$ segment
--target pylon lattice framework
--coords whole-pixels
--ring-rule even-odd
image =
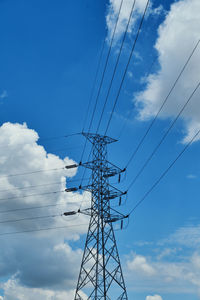
[[[105,300],[128,300],[126,289],[119,257],[113,226],[113,222],[124,219],[125,216],[112,209],[110,205],[111,200],[121,196],[125,194],[109,184],[109,177],[119,174],[124,171],[115,166],[107,161],[107,144],[117,141],[111,138],[97,134],[83,133],[83,135],[93,144],[93,161],[81,165],[92,170],[92,184],[81,188],[92,193],[91,208],[87,212],[89,211],[90,219],[83,257],[80,270],[75,296],[74,300],[81,300],[85,299],[83,295],[87,294],[87,299],[94,300],[104,299]]]

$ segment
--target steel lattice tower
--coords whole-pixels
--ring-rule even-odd
[[[122,192],[109,184],[109,177],[116,175],[124,171],[107,161],[107,144],[117,141],[109,137],[97,134],[83,133],[83,134],[92,144],[92,148],[93,158],[91,162],[81,163],[82,167],[83,166],[92,170],[92,184],[84,187],[78,187],[84,190],[90,191],[92,196],[91,207],[80,212],[90,215],[90,221],[79,276],[74,300],[84,300],[82,292],[87,295],[87,299],[94,300],[126,300],[128,299],[120,262],[115,236],[113,226],[113,222],[121,220],[127,217],[113,209],[111,206],[111,201],[117,201],[116,197],[119,197],[119,205],[121,201],[121,197],[127,192]],[[75,188],[67,189],[67,191],[71,191]],[[73,212],[69,213],[65,215],[73,214]]]

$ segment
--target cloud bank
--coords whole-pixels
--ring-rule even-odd
[[[67,157],[61,159],[57,156],[51,153],[47,153],[43,146],[38,144],[38,135],[34,130],[28,129],[27,124],[19,124],[5,123],[0,128],[0,239],[1,243],[0,252],[0,270],[1,284],[0,288],[4,290],[3,300],[40,299],[72,299],[73,289],[75,288],[82,255],[82,249],[74,249],[70,246],[70,242],[79,239],[80,235],[86,232],[87,228],[88,218],[82,215],[73,217],[67,219],[60,215],[67,210],[78,210],[81,200],[84,207],[87,206],[90,196],[87,192],[83,194],[75,193],[58,192],[64,190],[67,185],[69,180],[76,174],[76,169],[66,170],[65,166],[75,162]],[[23,234],[11,235],[1,235],[10,232],[16,232],[30,230],[38,230],[42,228],[50,228],[53,227],[67,227],[59,230],[41,231]],[[18,221],[6,223],[7,220],[17,220],[19,219],[55,215],[56,217],[34,220],[30,220]],[[35,209],[25,210],[25,208],[44,206],[48,205],[48,207]],[[25,175],[12,176],[21,173],[25,173]],[[39,170],[46,170],[46,172],[36,172]],[[4,279],[9,277],[9,281]],[[26,173],[33,172],[31,175]],[[55,191],[59,193],[50,193]],[[40,193],[44,195],[36,195]]]

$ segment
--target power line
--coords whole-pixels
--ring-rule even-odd
[[[39,138],[39,141],[45,141],[58,139],[62,138],[66,138],[77,135],[79,135],[82,133],[72,133],[74,134],[70,134],[61,136],[54,137],[44,138]],[[20,145],[25,145],[37,143],[37,141],[32,141],[34,142],[26,143],[18,143],[17,146]],[[4,146],[1,146],[1,149],[3,149],[11,147],[13,145],[8,145]]]
[[[0,210],[0,214],[14,212],[20,211],[31,210],[44,208],[55,207],[59,206],[63,206],[67,204],[69,204],[69,202],[65,203],[64,205],[64,203],[58,204],[52,204],[40,206],[28,207],[19,208],[1,211]]]
[[[95,103],[93,110],[91,119],[89,125],[88,131],[89,133],[93,122],[93,121],[97,106],[98,101],[102,87],[106,71],[112,47],[114,39],[117,26],[119,19],[119,18],[121,11],[122,5],[124,0],[121,0],[121,1],[117,18],[113,32],[107,55],[104,67],[103,72],[100,83],[96,98]],[[83,150],[80,161],[82,161],[85,151],[87,143],[87,139],[86,138]]]
[[[0,221],[0,224],[9,223],[14,223],[24,221],[34,220],[41,219],[53,218],[57,217],[61,217],[61,214],[57,214],[59,215],[55,215],[39,216],[31,217],[16,219],[12,219],[8,220]]]
[[[43,169],[35,171],[22,173],[15,174],[11,174],[4,176],[0,176],[0,180],[2,178],[6,178],[18,176],[28,175],[44,172],[56,171],[61,170],[66,170],[66,167],[61,167],[63,168],[57,168],[47,169]]]
[[[86,202],[85,203],[88,201],[81,201],[77,202],[70,202],[55,204],[51,204],[39,206],[28,207],[18,208],[6,210],[2,210],[2,212],[0,209],[0,214],[8,213],[13,212],[21,211],[30,210],[39,209],[52,207],[63,206],[70,204],[76,204],[80,202],[82,203]],[[76,196],[74,196],[71,198],[76,198]]]
[[[129,111],[126,118],[124,118],[122,126],[120,131],[119,132],[118,136],[117,137],[118,141],[120,138],[121,137],[126,125],[126,123],[131,114],[132,110],[129,110]],[[154,57],[153,61],[152,61],[148,71],[146,75],[144,76],[147,77],[148,77],[151,72],[154,65],[157,59],[157,55],[156,57]],[[126,167],[127,169],[127,166]]]
[[[18,176],[29,175],[43,172],[56,171],[61,170],[65,170],[65,167],[63,167],[61,168],[45,169],[38,170],[36,171],[21,173],[15,174],[11,174],[4,176],[0,176],[0,180],[2,178],[6,178]]]
[[[42,193],[38,193],[34,194],[21,196],[17,197],[4,198],[0,198],[0,201],[4,201],[18,199],[30,197],[35,196],[41,196],[45,195],[56,194],[65,192],[65,190],[60,190],[62,191],[55,191]]]
[[[82,146],[70,146],[72,147],[58,148],[52,148],[48,149],[48,151],[45,149],[47,153],[48,152],[62,152],[63,151],[75,149],[82,148]]]
[[[10,189],[8,189],[0,190],[0,192],[6,192],[20,190],[32,189],[35,188],[48,186],[62,184],[62,182],[56,182],[52,183],[39,185],[35,185],[23,187],[18,187]]]
[[[107,102],[110,92],[115,75],[119,61],[123,47],[127,33],[131,19],[132,14],[135,6],[135,2],[137,2],[134,0],[129,17],[124,34],[121,45],[117,60],[115,65],[112,77],[110,83],[107,95],[104,104],[101,115],[97,128],[96,133],[98,132],[100,124],[101,124],[102,119],[103,115]],[[86,169],[85,169],[82,177],[81,184],[82,185],[86,171]],[[117,18],[117,20],[116,25],[113,33],[112,40],[113,40],[115,33],[116,28],[118,20]],[[121,9],[121,5],[119,10],[118,17],[119,18],[120,13]],[[91,150],[90,153],[88,157],[88,161],[89,160],[91,155]],[[87,140],[85,141],[85,145],[86,147]],[[111,48],[112,46],[112,41],[111,43]],[[84,146],[84,150],[85,152],[85,148]],[[122,1],[121,4],[122,6]],[[82,157],[83,159],[83,154]]]
[[[129,17],[126,27],[126,29],[123,36],[122,42],[120,48],[119,55],[118,53],[117,61],[116,61],[113,73],[108,90],[107,94],[102,111],[97,128],[96,133],[98,132],[102,119],[105,109],[110,92],[115,75],[119,61],[123,47],[127,33],[131,19],[132,15],[135,6],[135,2],[137,1],[134,0]],[[86,169],[85,167],[81,182],[81,186],[86,172]],[[92,151],[92,149],[91,148],[87,161],[89,161]],[[85,144],[87,141],[86,139],[86,141]]]
[[[71,137],[76,135],[80,135],[82,133],[75,133],[71,134],[65,135],[60,136],[50,137],[39,138],[40,141],[45,141],[58,139],[62,138],[66,138]]]
[[[121,55],[124,44],[128,30],[130,23],[133,12],[135,5],[136,0],[134,0],[133,4],[132,5],[131,11],[129,15],[129,18],[126,27],[126,29],[124,33],[122,41],[118,55],[117,59],[113,72],[112,76],[108,90],[104,104],[102,111],[97,128],[96,133],[98,132],[102,119],[105,109],[111,89],[116,72]]]
[[[113,73],[108,90],[104,104],[102,111],[97,128],[96,133],[98,132],[102,119],[105,109],[110,92],[115,75],[121,54],[125,40],[129,26],[131,19],[132,14],[135,6],[135,2],[137,2],[134,0],[129,17],[123,37],[116,63],[114,68]],[[111,47],[112,47],[112,43],[115,33],[115,32],[117,25],[118,20],[117,18],[117,20],[116,25],[114,30],[111,43]],[[81,184],[82,185],[86,171],[86,169],[84,169],[84,172],[82,177]],[[92,150],[91,148],[87,161],[89,161],[91,154]],[[118,18],[119,18],[120,13],[121,9],[121,5],[120,7],[119,14],[118,13]],[[85,142],[85,146],[86,148],[87,139]],[[121,4],[122,6],[122,2],[123,2],[122,0]],[[85,147],[84,150],[85,152]],[[83,159],[83,156],[82,157]]]
[[[96,72],[95,77],[93,84],[91,93],[86,113],[85,120],[84,120],[82,132],[84,132],[88,116],[90,107],[91,106],[91,102],[93,98],[95,88],[96,84],[99,71],[100,67],[100,64],[102,60],[102,57],[106,41],[106,38],[105,38],[103,43],[99,58]]]
[[[65,183],[63,182],[59,181],[61,182],[55,182],[46,184],[36,185],[29,186],[23,187],[17,187],[12,189],[8,189],[0,190],[0,192],[5,192],[17,190],[33,189],[34,188],[48,186],[60,184]],[[68,184],[73,182],[77,182],[81,180],[79,179],[76,179],[72,180],[65,182]],[[89,179],[87,178],[83,179],[85,180]]]
[[[74,227],[79,227],[84,226],[89,224],[83,223],[85,224],[81,224],[73,225],[56,227],[44,228],[30,230],[18,231],[12,232],[0,233],[0,236],[13,235],[17,234],[30,233],[34,232],[47,231],[51,230],[64,229]]]
[[[193,55],[199,44],[200,40],[198,40],[197,44],[196,44],[188,58],[181,70],[178,76],[175,81],[166,97],[163,102],[157,113],[147,129],[145,133],[142,137],[135,150],[128,161],[126,165],[126,169],[128,166],[131,162],[135,156],[142,145],[145,139],[153,125],[157,119],[159,115],[167,101],[171,94],[178,82],[188,64]]]
[[[94,108],[92,115],[92,116],[89,126],[88,132],[90,132],[90,131],[94,117],[95,112],[96,110],[97,104],[100,94],[104,79],[106,70],[112,47],[116,31],[117,26],[118,24],[119,18],[121,11],[122,5],[124,0],[121,0],[120,6],[117,18],[114,29],[111,40],[108,52],[106,59],[106,61],[104,67],[103,73],[100,84],[97,95]]]
[[[76,202],[72,202],[68,201],[65,203],[50,204],[37,206],[27,207],[18,208],[5,210],[0,210],[0,214],[8,213],[13,212],[23,211],[28,210],[40,209],[45,208],[61,206],[65,206],[71,204],[79,204],[80,202],[80,207],[79,207],[81,210],[82,203],[88,203],[87,199],[86,201],[85,199],[84,201],[85,195],[83,196],[83,200]],[[74,196],[70,197],[72,200],[76,198],[76,195],[72,195]]]
[[[108,121],[106,129],[104,135],[106,135],[111,122],[114,111],[122,88],[126,75],[130,62],[132,58],[133,53],[140,33],[147,10],[150,0],[147,0],[147,1],[143,15],[135,38],[128,61],[126,66],[125,69],[124,73],[122,77],[122,82],[121,80],[120,86],[118,90],[117,96],[114,103],[112,111],[110,115],[109,121]]]
[[[63,193],[66,191],[64,190],[60,190],[58,191],[54,191],[41,193],[37,193],[28,195],[24,195],[16,197],[2,198],[0,198],[0,201],[4,201],[18,199],[30,197],[36,196],[40,196],[54,194]]]
[[[150,161],[161,145],[167,136],[170,131],[173,127],[180,116],[188,104],[199,87],[200,86],[200,82],[199,82],[196,87],[179,112],[161,139],[154,149],[145,162],[142,167],[136,175],[130,184],[128,188],[128,190],[132,187],[141,174],[144,170]]]
[[[151,187],[144,195],[141,199],[141,200],[137,202],[137,203],[129,213],[129,217],[136,209],[146,198],[160,182],[165,176],[174,165],[177,161],[183,154],[187,149],[190,146],[200,133],[200,128],[195,135],[192,138],[186,145],[174,160],[168,167],[161,175]]]

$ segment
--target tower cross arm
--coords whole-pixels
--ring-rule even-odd
[[[99,169],[102,173],[103,171],[103,177],[107,178],[110,177],[117,175],[126,171],[126,168],[122,169],[118,167],[112,163],[106,160],[105,159],[104,164],[99,166],[99,162],[98,160],[94,160],[92,161],[79,164],[80,165],[84,167],[92,170],[96,170]]]

